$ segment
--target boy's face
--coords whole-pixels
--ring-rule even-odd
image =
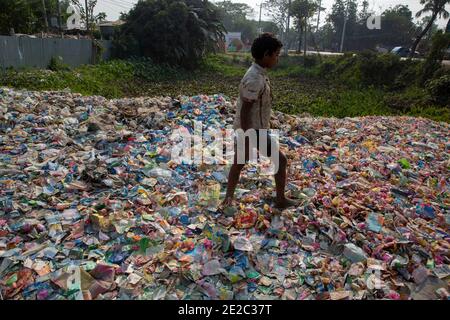
[[[278,49],[278,50],[271,55],[270,55],[267,53],[265,54],[264,59],[264,64],[265,64],[267,68],[271,68],[275,66],[278,62],[279,57],[281,50],[282,49]]]

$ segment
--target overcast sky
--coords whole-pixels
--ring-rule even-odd
[[[117,20],[121,11],[127,11],[139,0],[99,0],[96,9],[97,12],[106,12],[108,20]],[[400,4],[407,4],[414,14],[421,9],[420,0],[369,0],[370,8],[377,13],[380,13],[391,6],[394,6]],[[259,5],[262,0],[231,0],[232,2],[245,3],[249,4],[250,6],[254,8],[255,12],[254,18],[259,19]],[[327,13],[330,12],[334,0],[322,0],[322,7],[327,7]],[[440,27],[445,27],[447,22],[442,19],[438,22]],[[269,20],[269,17],[265,15],[263,9],[262,16],[262,20]],[[321,16],[321,20],[323,21],[326,14]],[[449,5],[446,10],[450,10]],[[357,0],[361,3],[362,3],[362,0]],[[216,3],[216,0],[212,1]]]

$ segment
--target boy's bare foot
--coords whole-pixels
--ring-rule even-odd
[[[225,198],[223,202],[220,205],[218,209],[218,212],[228,217],[233,216],[237,211],[237,209],[235,207],[233,202],[234,202],[232,198]]]
[[[294,200],[287,198],[283,198],[285,199],[277,200],[275,202],[275,208],[280,209],[286,209],[290,207],[297,206],[298,206],[299,202],[299,201]]]
[[[221,204],[221,207],[224,207],[233,206],[233,199],[231,198],[225,198]]]

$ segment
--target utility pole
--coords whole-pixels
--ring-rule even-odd
[[[89,15],[88,4],[88,0],[85,0],[85,8],[86,24],[86,28],[88,35],[89,33]]]
[[[308,19],[309,18],[305,17],[305,22],[304,39],[304,57],[306,57],[307,53],[307,40],[308,24]],[[303,60],[306,61],[306,60],[307,59]]]
[[[288,54],[289,46],[289,35],[290,23],[291,5],[291,0],[289,0],[288,5],[288,9],[287,24],[285,40],[284,53],[287,57]]]
[[[58,13],[57,14],[57,19],[60,33],[61,31],[62,33],[62,26],[61,11],[60,0],[57,0],[57,9]]]
[[[344,18],[344,22],[342,35],[341,40],[340,51],[342,54],[343,50],[344,43],[346,30],[347,25],[347,21],[349,8],[349,1],[347,0],[347,5],[346,12]]]
[[[47,32],[49,27],[48,22],[47,12],[46,9],[45,0],[42,0],[43,13],[45,22],[45,27]]]
[[[320,20],[321,8],[321,4],[322,0],[319,0],[318,14],[317,27],[317,31],[319,30]]]
[[[262,7],[263,3],[261,1],[260,7],[259,18],[258,29],[258,33],[262,34],[260,33],[262,33],[261,26],[261,21]]]

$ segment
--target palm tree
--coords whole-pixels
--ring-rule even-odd
[[[413,57],[418,46],[423,37],[424,37],[433,25],[436,19],[442,17],[445,19],[449,18],[449,12],[445,10],[445,5],[450,4],[450,0],[420,0],[421,4],[425,7],[417,13],[416,16],[417,18],[422,16],[422,14],[431,12],[432,14],[431,18],[425,27],[415,40],[411,48],[410,57]]]

